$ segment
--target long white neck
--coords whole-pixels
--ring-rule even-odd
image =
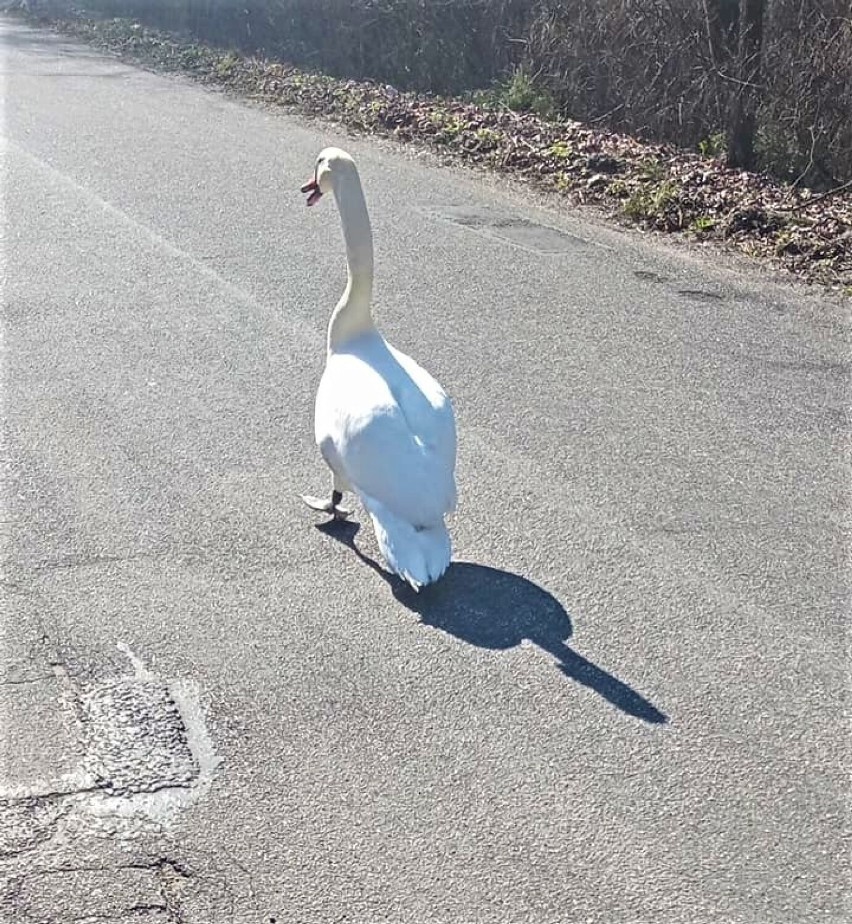
[[[345,174],[335,186],[334,193],[340,214],[346,247],[348,278],[346,288],[332,315],[328,330],[328,353],[335,352],[353,338],[375,329],[371,313],[371,301],[373,277],[373,252],[371,228],[364,195],[357,172],[353,170],[350,174]]]

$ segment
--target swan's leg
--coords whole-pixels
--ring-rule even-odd
[[[312,509],[327,513],[332,514],[335,520],[344,520],[353,514],[353,510],[339,506],[343,496],[342,492],[333,488],[330,499],[325,499],[304,495],[301,496],[302,500]]]
[[[340,506],[344,494],[339,490],[335,489],[332,492],[331,500],[332,508],[335,519],[341,519],[345,520],[353,514],[353,509]]]

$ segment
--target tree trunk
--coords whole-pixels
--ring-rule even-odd
[[[727,125],[727,115],[729,110],[730,86],[723,81],[723,73],[730,69],[736,57],[736,41],[740,0],[703,0],[704,19],[706,28],[711,69],[711,77],[714,87],[716,118],[714,130]]]
[[[757,109],[760,98],[759,82],[761,69],[763,26],[766,0],[740,0],[737,60],[736,86],[732,97],[729,113],[727,140],[729,166],[741,169],[752,169],[755,165],[755,152],[754,147]]]
[[[703,6],[711,60],[717,71],[721,71],[736,51],[736,40],[739,12],[740,0],[703,0]]]

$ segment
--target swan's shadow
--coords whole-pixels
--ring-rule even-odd
[[[316,526],[320,531],[350,547],[362,560],[386,580],[397,600],[419,615],[423,624],[437,628],[475,646],[495,650],[509,649],[527,639],[555,657],[559,670],[569,678],[593,690],[624,712],[650,723],[666,723],[668,718],[650,702],[629,686],[572,650],[566,643],[573,633],[569,615],[556,598],[534,583],[510,572],[465,562],[454,562],[440,581],[417,594],[403,581],[387,572],[355,545],[354,539],[360,527],[357,523],[332,521]]]

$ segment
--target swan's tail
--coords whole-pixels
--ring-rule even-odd
[[[443,521],[430,527],[417,527],[392,513],[381,503],[368,496],[361,494],[361,498],[371,517],[380,550],[391,570],[410,584],[416,591],[440,578],[449,566],[451,555],[451,543],[449,533]]]

